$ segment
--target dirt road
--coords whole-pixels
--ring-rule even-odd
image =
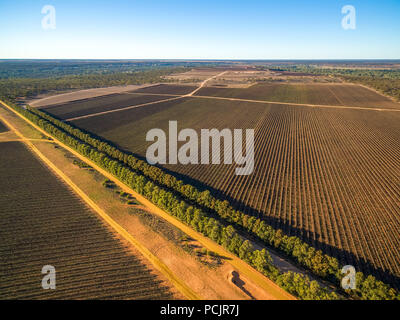
[[[228,71],[224,71],[205,80],[200,84],[200,86],[190,93],[184,96],[189,97],[191,97],[192,96],[202,88],[206,85],[205,84],[211,80],[221,76],[225,74]]]

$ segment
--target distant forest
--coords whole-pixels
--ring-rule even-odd
[[[178,72],[182,72],[195,67],[232,66],[233,61],[206,61],[126,60],[0,60],[0,97],[12,100],[34,96],[49,92],[92,88],[121,85],[140,84],[148,83],[165,82],[164,76]],[[384,69],[389,63],[373,65],[373,62],[352,62],[347,68],[323,68],[320,63],[310,61],[285,63],[262,61],[242,61],[246,63],[261,67],[302,73],[307,73],[338,77],[346,81],[366,85],[400,101],[400,69]],[[352,68],[355,64],[364,68]],[[342,66],[343,62],[337,62],[337,66]]]
[[[86,60],[0,60],[0,97],[13,100],[20,98],[36,96],[35,95],[56,91],[102,87],[110,86],[150,83],[166,81],[162,77],[172,73],[182,72],[190,68],[201,66],[212,66],[226,64],[226,62],[167,61],[155,61],[146,60],[142,61],[130,60],[112,60],[108,61]]]

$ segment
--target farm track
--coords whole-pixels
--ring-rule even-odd
[[[54,143],[50,140],[42,139],[28,139],[24,138],[26,139],[9,139],[5,141],[0,141],[0,143],[3,142],[19,142],[30,141],[43,142]]]
[[[193,91],[186,96],[192,96],[194,95],[206,85],[207,83],[208,82],[212,80],[225,74],[228,71],[223,71],[225,72],[222,72],[207,79],[202,82],[201,82],[200,86]]]

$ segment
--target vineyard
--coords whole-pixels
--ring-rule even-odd
[[[68,119],[83,116],[89,114],[113,110],[117,109],[156,101],[166,99],[165,97],[152,95],[134,95],[127,93],[123,93],[121,94],[112,94],[104,96],[76,101],[68,103],[68,108],[63,104],[48,106],[46,110],[61,119]]]
[[[157,94],[163,94],[182,95],[187,94],[191,92],[197,88],[193,86],[171,85],[159,84],[161,85],[156,85],[148,87],[141,88],[137,90],[133,91],[136,92],[140,93]]]
[[[398,284],[400,273],[399,237],[400,221],[400,140],[399,113],[349,109],[331,109],[254,103],[248,102],[187,98],[74,121],[75,125],[101,136],[143,158],[150,143],[145,141],[146,132],[154,127],[167,131],[168,120],[177,120],[179,129],[188,128],[199,130],[203,128],[255,128],[255,172],[249,176],[238,176],[234,174],[235,165],[165,165],[167,170],[185,181],[202,189],[208,189],[219,199],[227,199],[237,210],[263,219],[275,228],[282,229],[285,234],[297,236],[316,248],[339,259],[341,263],[354,265],[357,269],[373,275],[394,285]]]
[[[0,199],[1,240],[0,249],[0,298],[5,299],[164,299],[173,298],[168,288],[131,252],[129,247],[116,238],[85,205],[54,176],[21,144],[17,142],[1,143],[0,164],[0,188],[2,195]],[[56,290],[43,290],[41,286],[42,277],[41,270],[44,265],[53,265],[56,270]]]
[[[245,89],[239,88],[223,88],[209,87],[203,88],[195,94],[199,96],[211,96],[269,101],[280,102],[327,105],[382,108],[395,109],[400,109],[398,104],[362,86],[345,84],[257,84]]]

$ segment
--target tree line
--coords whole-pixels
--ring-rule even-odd
[[[0,79],[25,78],[49,78],[60,77],[69,75],[96,74],[126,73],[131,72],[171,68],[189,68],[202,67],[231,66],[232,63],[221,61],[216,62],[206,61],[186,61],[148,60],[132,60],[128,59],[122,60],[93,60],[71,59],[54,59],[14,60],[0,60]]]
[[[243,240],[231,224],[235,225],[239,230],[244,231],[292,258],[298,263],[322,278],[328,279],[338,286],[342,278],[341,270],[338,260],[310,246],[297,237],[284,235],[281,229],[275,230],[261,219],[247,215],[234,209],[226,200],[222,201],[212,196],[208,190],[201,191],[169,174],[160,169],[116,148],[109,143],[57,119],[39,110],[27,106],[26,109],[14,105],[15,109],[42,128],[99,165],[154,203],[179,219],[223,246],[253,266],[276,282],[289,292],[303,299],[337,299],[337,295],[322,288],[314,281],[303,275],[288,273],[281,274],[277,268],[273,266],[271,258],[267,251],[254,250],[248,240]],[[400,299],[399,292],[370,275],[366,276],[358,271],[356,290],[348,293],[354,297],[365,299]]]
[[[0,79],[0,92],[2,97],[11,100],[36,96],[42,94],[55,91],[85,89],[112,86],[120,86],[138,84],[163,82],[167,81],[162,77],[174,73],[188,70],[184,68],[165,68],[163,69],[153,69],[141,71],[123,72],[104,74],[99,73],[89,74],[70,75],[58,77],[44,78],[20,78]]]

